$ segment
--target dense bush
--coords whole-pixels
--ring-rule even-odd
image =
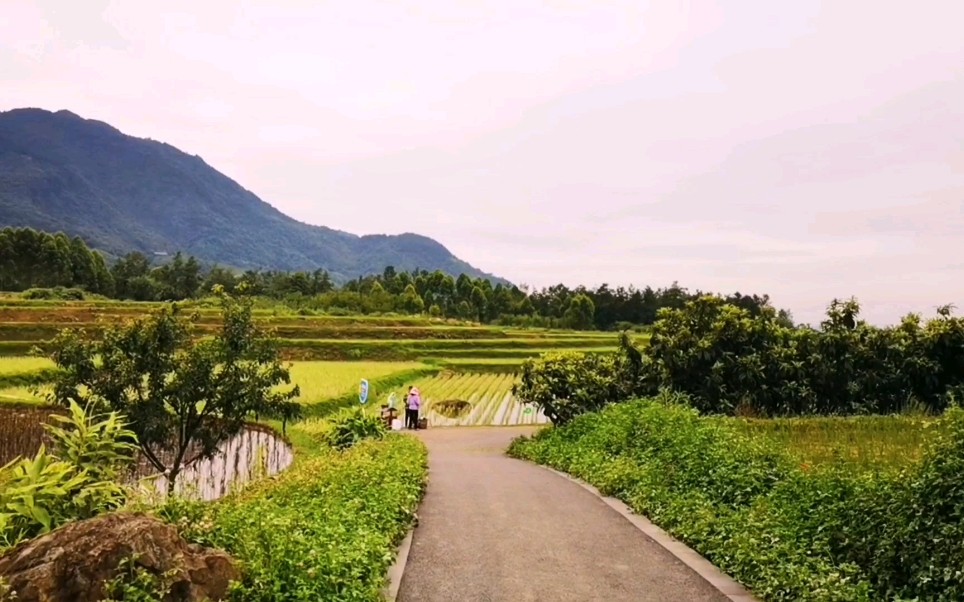
[[[941,308],[938,317],[925,323],[916,315],[907,316],[897,327],[880,328],[858,321],[859,307],[855,301],[833,302],[820,329],[790,328],[782,325],[771,310],[755,315],[711,296],[687,303],[681,310],[664,310],[653,328],[647,355],[651,356],[656,380],[661,386],[690,394],[699,409],[724,414],[742,410],[766,415],[890,413],[916,407],[939,413],[964,386],[964,319],[951,317],[949,308]]]
[[[509,453],[567,471],[618,497],[691,546],[766,600],[886,600],[897,599],[964,600],[964,576],[960,566],[964,545],[964,410],[951,409],[933,429],[935,434],[923,461],[902,474],[854,472],[834,465],[814,471],[798,465],[766,439],[750,437],[717,420],[700,417],[696,411],[678,404],[687,400],[665,397],[614,405],[599,413],[583,415],[564,427],[545,430],[533,438],[516,440]]]
[[[300,455],[293,467],[276,478],[253,484],[241,493],[212,504],[173,501],[161,514],[178,526],[189,540],[224,549],[242,562],[243,581],[234,590],[231,600],[269,602],[333,600],[346,601],[380,601],[380,592],[396,546],[410,527],[427,478],[427,457],[425,448],[416,438],[391,435],[382,440],[362,442],[341,453],[329,449],[307,458]]]
[[[657,388],[652,377],[653,369],[647,365],[647,359],[633,345],[629,336],[624,333],[620,337],[620,347],[618,352],[605,354],[569,352],[545,353],[538,359],[529,359],[522,364],[519,382],[513,386],[513,394],[525,402],[537,405],[554,424],[561,425],[584,413],[599,410],[608,404],[624,400],[636,395],[654,393]]]
[[[924,323],[917,315],[907,316],[897,327],[877,328],[858,320],[859,307],[855,301],[833,302],[820,329],[789,327],[777,313],[768,308],[755,312],[728,304],[722,298],[706,296],[686,303],[679,309],[661,309],[646,350],[635,350],[625,337],[618,353],[591,358],[575,354],[549,357],[523,365],[521,384],[515,393],[521,398],[551,410],[557,407],[565,411],[547,413],[556,424],[610,402],[667,389],[687,394],[696,409],[709,413],[773,416],[825,414],[886,414],[913,408],[940,413],[955,399],[964,399],[964,318],[951,317],[950,308],[942,308],[936,318]],[[595,396],[580,393],[585,386],[598,387]]]
[[[573,352],[546,353],[539,360],[527,360],[523,365],[519,382],[513,386],[513,393],[527,402],[537,404],[554,424],[565,424],[579,414],[600,409],[606,404],[618,399],[616,363],[614,356],[607,354],[584,354]]]

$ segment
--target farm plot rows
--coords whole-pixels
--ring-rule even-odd
[[[517,328],[430,319],[425,317],[372,316],[301,316],[263,311],[255,315],[261,324],[272,331],[279,341],[284,357],[291,360],[356,361],[401,361],[497,359],[509,364],[550,351],[579,350],[589,352],[612,351],[618,342],[614,333]],[[128,320],[158,308],[160,304],[11,302],[0,300],[0,357],[25,355],[37,346],[42,348],[63,328],[82,328],[91,336],[97,336],[107,326]],[[210,336],[218,327],[218,315],[214,308],[189,306],[187,310],[200,312],[200,320],[195,329],[198,337]],[[646,335],[639,335],[636,342],[645,343]]]
[[[484,426],[507,425],[544,424],[549,422],[546,416],[534,407],[523,404],[511,393],[512,386],[515,381],[515,374],[484,372],[480,373],[445,373],[417,380],[411,384],[418,387],[421,392],[423,401],[423,415],[431,426]],[[395,390],[399,400],[405,399],[406,386]],[[379,399],[379,403],[385,403],[387,399]]]

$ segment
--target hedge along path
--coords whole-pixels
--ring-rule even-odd
[[[429,429],[416,435],[428,445],[430,474],[427,494],[419,510],[419,518],[398,596],[401,602],[502,601],[582,601],[633,602],[695,600],[710,602],[727,601],[726,597],[592,493],[572,481],[537,466],[503,455],[512,438],[535,431],[532,427],[515,428]]]

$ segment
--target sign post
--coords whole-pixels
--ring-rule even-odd
[[[367,402],[369,393],[369,382],[365,379],[361,379],[359,391],[359,400],[361,404],[365,404]]]

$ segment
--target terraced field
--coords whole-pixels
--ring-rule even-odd
[[[263,309],[255,314],[280,339],[285,357],[294,360],[431,362],[443,365],[454,359],[469,366],[484,361],[496,360],[504,365],[512,365],[548,351],[571,349],[590,351],[610,350],[616,345],[616,337],[611,333],[603,333],[509,328],[408,316],[304,316]],[[15,298],[0,298],[0,356],[25,356],[33,347],[41,347],[64,328],[82,328],[95,337],[106,325],[123,321],[160,306],[160,304],[113,302],[72,302],[26,301]],[[217,308],[189,303],[188,308],[201,316],[195,330],[198,336],[207,336],[218,326]]]
[[[255,309],[256,318],[278,338],[284,357],[292,362],[292,381],[301,387],[300,401],[323,414],[325,401],[336,401],[342,406],[348,404],[362,377],[371,383],[370,409],[376,410],[393,389],[400,393],[410,384],[418,384],[427,403],[424,414],[432,425],[496,425],[545,423],[547,419],[533,408],[523,407],[510,393],[520,362],[549,351],[610,351],[617,345],[616,334],[493,326],[415,316],[351,316],[299,315],[277,307]],[[53,364],[47,360],[24,357],[32,348],[41,347],[64,328],[82,328],[91,336],[98,336],[105,326],[126,321],[157,308],[163,304],[107,301],[31,301],[0,295],[0,402],[43,403],[43,385]],[[198,337],[209,336],[218,326],[218,308],[206,303],[180,304],[200,314],[195,330]]]
[[[422,395],[423,403],[422,417],[426,417],[430,426],[479,426],[544,424],[549,422],[545,415],[534,407],[525,405],[512,395],[511,389],[516,375],[509,373],[460,373],[444,372],[437,375],[420,379],[410,384],[418,387]],[[398,399],[403,399],[408,386],[395,389]]]

